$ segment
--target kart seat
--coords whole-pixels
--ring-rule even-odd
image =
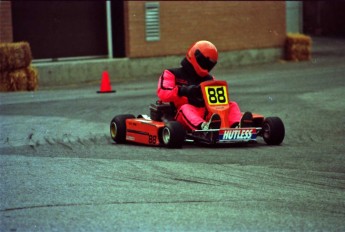
[[[173,103],[163,102],[161,100],[157,100],[155,104],[151,104],[150,107],[150,118],[155,121],[173,121],[176,114],[176,109]]]

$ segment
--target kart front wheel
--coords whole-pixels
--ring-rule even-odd
[[[116,116],[111,120],[110,127],[110,134],[112,139],[117,143],[125,143],[126,141],[126,120],[131,118],[135,118],[135,116],[130,114],[126,114],[124,115],[120,115]]]
[[[262,130],[262,135],[265,142],[269,145],[277,145],[281,144],[284,139],[285,135],[285,129],[284,125],[282,121],[279,117],[266,117],[263,123]]]
[[[161,140],[164,145],[170,148],[181,148],[184,142],[185,138],[185,130],[182,125],[179,122],[173,121],[166,123],[161,132]]]

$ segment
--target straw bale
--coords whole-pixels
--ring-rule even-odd
[[[286,39],[285,48],[285,58],[288,60],[298,61],[305,60],[310,60],[311,58],[311,48],[312,42],[311,37],[301,34],[288,34]]]
[[[37,69],[33,68],[34,67],[29,67],[28,76],[27,90],[29,91],[33,91],[37,90],[38,86],[38,73]]]
[[[8,71],[12,71],[12,70],[24,68],[29,66],[32,60],[32,55],[30,46],[28,42],[18,42],[14,43],[0,43],[0,72]]]
[[[0,91],[32,91],[37,89],[38,85],[38,73],[36,69],[29,66],[29,67],[12,71],[8,72],[0,72]]]
[[[11,87],[11,83],[7,77],[8,77],[8,72],[0,72],[0,91],[3,92],[10,91]]]

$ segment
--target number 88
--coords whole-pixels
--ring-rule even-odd
[[[214,88],[210,87],[208,88],[209,102],[213,104],[220,103],[226,103],[226,98],[225,94],[224,87],[220,87]]]

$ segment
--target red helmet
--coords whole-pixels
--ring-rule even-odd
[[[194,69],[199,76],[203,77],[207,76],[212,68],[216,65],[218,58],[218,53],[217,49],[214,44],[208,41],[204,40],[195,43],[191,46],[187,52],[186,57],[186,58],[192,65]]]

